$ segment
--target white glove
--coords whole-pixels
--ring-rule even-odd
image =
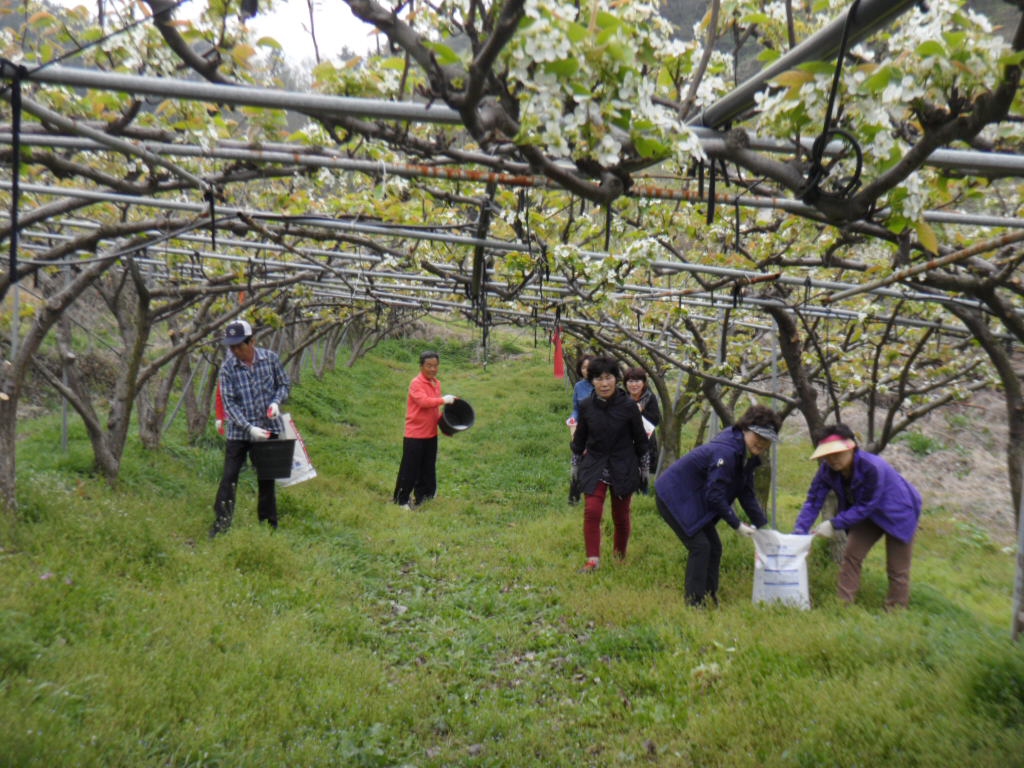
[[[260,441],[269,439],[271,433],[268,430],[254,426],[249,426],[249,433],[252,440],[256,441]]]
[[[276,419],[280,413],[280,409],[278,403],[272,402],[267,409],[267,417],[270,419]]]
[[[834,531],[833,523],[829,520],[824,520],[817,528],[812,531],[813,535],[829,539],[833,537]]]
[[[453,403],[457,399],[456,396],[448,394],[450,395],[444,395],[442,399],[445,405],[449,405]]]
[[[220,419],[215,419],[215,426],[218,433],[223,434],[224,432],[224,421]]]
[[[748,537],[752,537],[756,529],[755,527],[742,522],[740,522],[737,532],[742,535]]]

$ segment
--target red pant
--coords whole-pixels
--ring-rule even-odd
[[[601,546],[601,525],[604,503],[608,487],[606,483],[600,482],[594,492],[585,496],[583,532],[587,558],[599,557]],[[631,495],[621,498],[612,494],[611,504],[614,527],[614,554],[621,558],[625,557],[631,530]]]

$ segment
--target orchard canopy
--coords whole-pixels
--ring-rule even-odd
[[[218,328],[244,314],[289,361],[331,365],[340,347],[354,358],[379,338],[405,332],[426,314],[464,317],[479,326],[484,347],[496,326],[533,326],[546,342],[556,331],[570,353],[600,349],[646,369],[665,407],[663,464],[678,454],[681,423],[712,412],[726,424],[754,397],[814,430],[855,406],[868,413],[867,446],[877,451],[922,415],[984,387],[1004,392],[1010,436],[1006,461],[1017,510],[1024,448],[1024,400],[1016,351],[1024,340],[1020,271],[1024,218],[1020,218],[1022,13],[1018,3],[882,0],[795,2],[711,1],[701,17],[684,18],[693,3],[628,0],[416,0],[388,5],[370,0],[344,0],[374,43],[371,54],[324,56],[322,43],[338,32],[309,25],[308,50],[294,51],[249,29],[273,0],[187,4],[106,0],[73,8],[0,0],[3,90],[0,238],[9,246],[1,275],[0,484],[4,506],[14,509],[16,413],[29,381],[58,389],[86,423],[99,469],[114,481],[133,412],[146,445],[159,443],[171,391],[182,392],[191,432],[202,432],[211,409]],[[119,360],[106,391],[90,386],[88,350],[99,343]]]

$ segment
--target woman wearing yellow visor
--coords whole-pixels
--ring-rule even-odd
[[[869,551],[880,538],[885,537],[888,586],[885,609],[904,608],[909,604],[912,545],[921,513],[922,499],[917,489],[882,458],[859,448],[852,430],[847,425],[837,424],[826,428],[810,458],[820,460],[820,467],[811,484],[793,532],[830,538],[835,530],[845,530],[848,535],[838,578],[838,595],[844,602],[853,603],[859,589],[862,564]],[[838,500],[838,513],[831,521],[826,520],[811,531],[829,492],[834,492]]]

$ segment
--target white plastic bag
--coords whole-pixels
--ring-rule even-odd
[[[755,531],[753,537],[755,545],[755,563],[753,593],[753,603],[780,602],[807,610],[811,607],[806,560],[813,540],[812,535],[782,534],[775,530],[765,528]]]
[[[278,486],[290,486],[316,477],[317,473],[311,462],[305,443],[290,413],[282,413],[281,417],[285,426],[285,438],[295,440],[291,473],[289,477],[275,480]]]

